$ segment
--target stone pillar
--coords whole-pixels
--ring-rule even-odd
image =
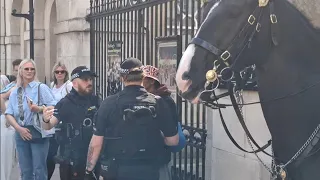
[[[34,60],[36,64],[37,68],[37,75],[39,79],[39,81],[44,82],[45,78],[45,68],[44,70],[45,65],[44,50],[45,45],[44,36],[44,30],[42,29],[35,29],[34,32],[34,46],[35,54]],[[28,53],[24,55],[27,57],[30,57],[30,50],[29,52],[30,46],[30,41],[29,30],[24,32],[24,39],[26,46],[26,53]]]
[[[2,73],[11,74],[12,74],[12,70],[11,63],[14,59],[21,58],[20,47],[20,27],[19,18],[14,18],[16,17],[11,16],[12,9],[16,9],[20,14],[22,7],[22,1],[16,0],[9,1],[7,0],[1,0],[0,3],[0,67],[2,71]]]
[[[6,63],[5,65],[6,53],[7,53],[5,49],[6,48],[5,45],[5,22],[6,24],[5,17],[5,12],[4,1],[0,1],[0,69],[2,73],[5,73],[5,69]]]
[[[20,47],[20,36],[18,35],[12,35],[10,36],[5,38],[6,51],[7,55],[7,74],[12,74],[12,64],[11,64],[13,60],[21,58]]]
[[[206,170],[206,179],[215,180],[229,180],[233,179],[240,180],[270,180],[270,174],[259,161],[254,154],[250,154],[242,152],[235,146],[233,144],[225,132],[221,122],[218,110],[208,110],[207,113],[208,128],[207,151],[207,159],[206,166],[208,166]],[[260,104],[256,105],[244,106],[243,109],[245,120],[249,130],[256,141],[262,147],[271,137],[264,118],[262,112]],[[247,138],[240,124],[232,106],[221,110],[227,125],[231,133],[240,146],[247,150],[251,151],[252,149],[248,143]],[[250,102],[259,101],[257,92],[247,91],[243,93],[245,102]],[[272,159],[262,153],[258,153],[259,156],[269,167]],[[229,96],[218,101],[221,103],[230,104]],[[216,92],[219,94],[226,91],[220,90]],[[267,152],[271,153],[271,148],[267,148]]]
[[[72,71],[76,66],[83,65],[90,66],[90,35],[89,33],[90,27],[88,22],[86,22],[85,17],[90,4],[88,0],[57,0],[57,25],[54,31],[56,35],[57,39],[57,60],[65,63],[69,71]]]

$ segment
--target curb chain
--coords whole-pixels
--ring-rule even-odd
[[[298,158],[301,154],[307,147],[312,141],[319,131],[320,129],[320,123],[313,132],[308,139],[304,144],[298,151],[287,163],[278,165],[275,165],[274,158],[272,158],[271,168],[267,166],[257,154],[258,153],[254,153],[257,158],[264,167],[270,172],[272,176],[276,176],[279,175],[279,169],[282,170],[283,170],[290,164]],[[235,92],[234,92],[236,99],[237,103],[240,104],[244,104],[243,95],[243,90],[239,90]],[[252,143],[247,134],[246,135],[247,139],[250,146],[253,151],[254,151],[254,149]],[[239,105],[239,109],[243,118],[243,111],[242,109],[243,105]],[[274,152],[271,145],[272,154],[274,157]]]
[[[239,90],[235,92],[235,94],[236,100],[238,104],[244,104],[243,95],[243,90]],[[264,167],[272,174],[273,174],[273,172],[271,168],[267,166],[257,154],[258,153],[254,153],[257,158]],[[246,133],[246,137],[250,146],[253,151],[254,151],[254,149],[251,141],[247,134]],[[243,110],[242,109],[243,105],[239,105],[239,109],[241,113],[241,114],[244,118],[243,114]],[[273,162],[273,157],[272,160]]]

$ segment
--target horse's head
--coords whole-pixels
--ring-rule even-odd
[[[271,24],[277,21],[276,16],[273,16],[273,4],[269,4],[274,0],[245,0],[222,0],[213,5],[207,15],[197,33],[187,48],[180,62],[176,77],[176,81],[182,97],[194,103],[198,103],[200,94],[208,83],[216,81],[216,79],[227,81],[231,79],[233,75],[233,71],[237,72],[247,66],[254,64],[262,64],[268,58],[272,43],[271,33],[272,34]]]

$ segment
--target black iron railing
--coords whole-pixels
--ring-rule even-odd
[[[90,57],[91,67],[95,70],[99,77],[95,80],[95,91],[104,98],[121,90],[122,86],[117,71],[121,62],[128,57],[137,57],[145,64],[155,65],[161,69],[161,79],[175,92],[174,83],[175,71],[178,65],[183,52],[201,24],[202,14],[206,1],[202,0],[90,0],[87,19],[90,24]],[[201,105],[192,105],[182,99],[175,93],[174,93],[180,118],[188,143],[186,147],[180,152],[172,154],[172,175],[174,180],[196,180],[205,179],[205,164],[206,142],[207,131],[206,130],[206,108]]]

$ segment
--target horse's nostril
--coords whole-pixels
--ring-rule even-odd
[[[182,80],[189,80],[190,79],[189,72],[185,71],[182,75]]]

